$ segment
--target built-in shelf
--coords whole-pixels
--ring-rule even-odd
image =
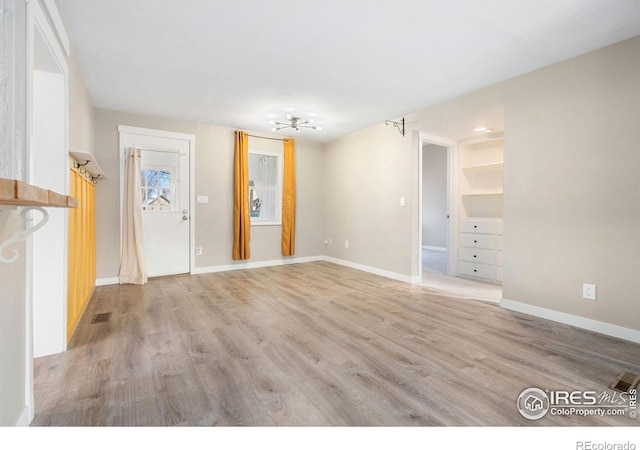
[[[466,198],[464,197],[491,197],[502,196],[504,192],[482,192],[484,193],[478,193],[464,194],[460,197]]]
[[[27,206],[61,207],[70,208],[76,208],[78,205],[77,199],[45,189],[17,180],[12,180],[0,178],[0,205]]]
[[[88,152],[71,150],[69,153],[76,161],[74,167],[93,181],[106,178],[105,174],[92,153]]]
[[[504,166],[504,162],[496,162],[498,163],[485,164],[466,167],[462,168],[462,172],[469,173],[486,171],[495,170],[503,170]]]

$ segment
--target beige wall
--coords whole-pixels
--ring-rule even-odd
[[[408,277],[411,273],[413,201],[413,140],[410,134],[403,137],[395,128],[382,124],[346,136],[328,144],[325,154],[324,203],[325,238],[333,240],[333,245],[325,246],[325,255],[354,263],[368,266]],[[400,199],[403,195],[406,199],[406,207],[400,207]],[[349,248],[345,250],[344,241],[349,240]]]
[[[423,167],[422,224],[422,245],[443,248],[447,247],[448,207],[447,202],[447,147],[432,144],[428,144],[423,147]]]
[[[507,83],[505,113],[504,298],[515,301],[634,329],[640,329],[640,260],[640,53],[640,37],[522,76]],[[582,283],[597,284],[597,301],[582,300]]]
[[[414,205],[417,198],[418,148],[417,130],[448,138],[448,131],[455,131],[448,117],[463,116],[504,107],[505,127],[504,279],[503,297],[509,300],[637,330],[640,326],[640,304],[636,301],[640,286],[640,151],[640,37],[572,59],[407,116],[407,136],[403,138],[382,124],[328,143],[325,160],[325,237],[333,239],[333,247],[326,247],[325,255],[409,276],[417,274],[415,249],[418,241],[417,218]],[[596,284],[598,298],[595,302],[582,299],[582,283]],[[407,196],[407,208],[399,208],[399,196]],[[350,239],[351,249],[344,249],[344,239]],[[472,129],[473,120],[466,127]]]
[[[209,204],[197,204],[194,212],[195,228],[195,245],[203,247],[203,256],[196,256],[196,269],[236,264],[232,259],[233,215],[233,174],[234,130],[224,127],[165,118],[140,115],[101,109],[96,109],[95,154],[108,178],[99,183],[97,190],[97,256],[97,275],[98,279],[118,277],[119,257],[120,234],[119,190],[118,125],[124,125],[194,134],[196,151],[195,156],[195,195],[205,195],[209,197]],[[296,258],[322,255],[323,223],[322,195],[323,185],[323,171],[322,144],[296,139],[297,168],[297,219]],[[262,226],[252,228],[251,250],[252,254],[250,262],[256,262],[286,259],[281,256],[281,226]],[[278,141],[268,141],[251,138],[250,145],[260,141],[260,147],[283,144]]]
[[[88,151],[93,153],[94,149],[94,109],[92,101],[86,86],[85,80],[73,49],[68,59],[69,75],[69,150]]]

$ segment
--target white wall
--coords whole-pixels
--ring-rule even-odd
[[[428,144],[423,146],[423,166],[422,171],[423,175],[422,210],[422,242],[423,246],[447,248],[448,207],[447,202],[447,148],[440,145]]]
[[[33,235],[33,301],[34,357],[58,353],[66,349],[67,262],[68,234],[67,224],[68,210],[59,208],[48,208],[49,220],[46,226]],[[66,103],[67,89],[65,76],[36,70],[33,76],[33,130],[31,166],[31,183],[43,188],[66,194],[68,190],[68,153],[66,139]],[[35,222],[40,220],[40,213],[31,212]]]
[[[0,372],[0,426],[26,425],[29,421],[29,411],[28,406],[32,388],[26,384],[29,377],[27,355],[31,354],[27,325],[30,321],[30,314],[25,291],[27,273],[24,243],[12,245],[5,256],[11,256],[11,250],[17,250],[20,256],[16,262],[8,264],[0,263]],[[0,92],[0,178],[21,179],[24,175],[24,157],[25,123],[20,118],[24,112],[25,92],[24,88],[25,52],[25,17],[24,1],[0,0],[0,7],[5,11],[0,17],[2,21],[0,28],[0,78],[4,83]],[[13,236],[15,232],[22,230],[24,225],[17,209],[10,207],[0,207],[0,242]]]

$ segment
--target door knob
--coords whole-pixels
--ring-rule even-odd
[[[188,212],[186,209],[182,211],[183,214],[187,214]]]
[[[183,218],[184,221],[188,220],[190,218],[186,215],[184,215]]]

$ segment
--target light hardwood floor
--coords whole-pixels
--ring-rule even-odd
[[[146,286],[114,286],[98,287],[67,352],[35,360],[35,426],[170,426],[174,425],[327,426],[461,426],[638,425],[638,421],[623,417],[547,416],[535,422],[519,416],[515,402],[522,389],[535,386],[544,389],[585,389],[603,391],[622,369],[640,373],[640,346],[505,310],[491,303],[437,295],[431,289],[399,282],[324,262],[318,262],[213,274],[152,279]],[[90,324],[96,313],[113,313],[109,322]]]

